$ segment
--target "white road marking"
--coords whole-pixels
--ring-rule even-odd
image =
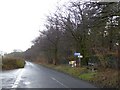
[[[13,84],[12,88],[17,88],[18,85],[21,79],[21,78],[23,71],[21,68],[19,71],[20,72],[17,78],[16,79],[15,83]]]
[[[20,69],[18,70],[17,71],[15,74],[18,74],[19,71],[20,73],[21,69]]]
[[[33,67],[33,64],[31,63],[28,64]]]
[[[65,85],[53,77],[50,78],[55,81],[66,88],[70,88],[69,87]]]
[[[31,66],[32,68],[33,66],[33,64],[32,63],[27,61],[26,64],[27,65]]]

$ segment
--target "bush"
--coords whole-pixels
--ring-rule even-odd
[[[114,54],[109,54],[104,56],[106,63],[106,67],[111,68],[117,68],[117,63],[118,65],[117,58]]]
[[[100,61],[98,57],[99,56],[94,55],[92,56],[88,56],[83,59],[82,60],[82,65],[88,65],[88,62],[97,64],[101,62]]]
[[[25,64],[25,61],[23,60],[21,60],[13,58],[4,58],[2,62],[3,62],[2,69],[5,70],[15,69],[19,68],[23,68]]]
[[[82,59],[81,60],[81,64],[84,65],[88,65],[88,62],[90,57],[88,56]]]
[[[21,60],[17,60],[16,64],[18,67],[19,68],[23,68],[25,63],[25,62]]]
[[[69,56],[68,59],[69,61],[73,61],[76,60],[75,56]]]

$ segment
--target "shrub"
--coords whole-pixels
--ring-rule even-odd
[[[75,56],[69,56],[68,59],[69,61],[73,61],[76,60]]]
[[[25,61],[20,59],[10,58],[4,58],[2,62],[3,62],[2,69],[4,70],[15,69],[19,68],[23,68],[25,64]]]
[[[82,60],[82,65],[88,65],[88,62],[97,64],[101,62],[100,61],[98,57],[99,56],[94,55],[92,56],[88,56],[83,59]]]
[[[114,54],[109,54],[104,56],[106,63],[106,67],[111,68],[117,68],[117,64],[118,64],[117,60],[117,56],[116,58]]]

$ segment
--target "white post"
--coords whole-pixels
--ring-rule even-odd
[[[83,56],[81,55],[78,56],[79,60],[79,66],[81,66],[81,58],[83,58]]]

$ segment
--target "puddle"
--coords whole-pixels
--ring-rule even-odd
[[[11,88],[13,85],[16,79],[16,78],[21,70],[22,69],[17,69],[13,70],[10,70],[6,71],[8,70],[1,72],[0,73],[0,79],[2,82],[2,87],[5,88]]]

